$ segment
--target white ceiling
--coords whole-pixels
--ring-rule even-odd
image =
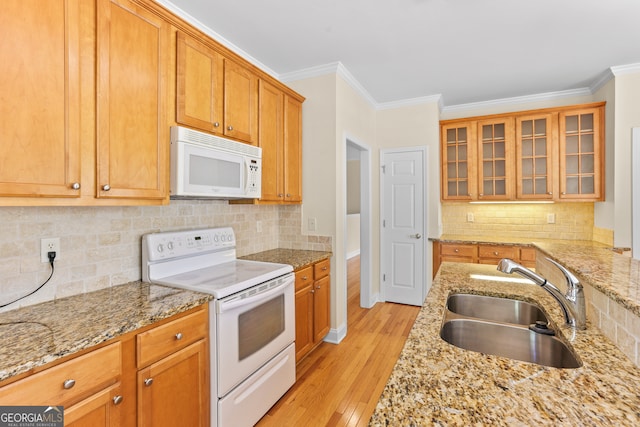
[[[440,95],[443,105],[448,106],[592,87],[608,73],[609,68],[640,63],[640,0],[306,0],[156,0],[188,19],[262,68],[283,80],[338,63],[352,76],[374,104],[387,104]]]

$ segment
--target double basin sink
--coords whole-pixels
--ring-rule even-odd
[[[557,368],[577,368],[583,365],[572,349],[564,341],[553,335],[553,331],[545,331],[544,326],[549,322],[543,311],[537,305],[519,300],[481,295],[457,293],[450,295],[447,299],[440,335],[443,340],[459,348]],[[538,321],[538,327],[529,325],[535,325]]]

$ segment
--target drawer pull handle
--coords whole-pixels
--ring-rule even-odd
[[[144,379],[144,382],[145,386],[151,386],[153,383],[153,378],[146,378],[148,379]]]
[[[304,276],[303,275],[302,280],[306,280],[304,281],[308,280],[308,276]]]
[[[183,338],[183,334],[180,332],[176,334],[175,335],[175,339],[177,340],[181,340]]]
[[[325,267],[322,267],[322,271],[326,271],[328,267],[327,266],[323,266]]]
[[[120,404],[123,400],[123,397],[120,395],[116,395],[118,396],[113,397],[113,403],[116,405]]]
[[[68,379],[64,381],[63,385],[64,389],[69,389],[73,388],[76,382],[74,379]]]

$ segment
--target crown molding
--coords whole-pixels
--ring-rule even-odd
[[[210,37],[236,54],[259,68],[266,73],[277,77],[277,73],[261,62],[240,48],[206,25],[174,4],[167,0],[154,0],[154,1],[195,27]]]
[[[636,73],[640,72],[640,63],[632,63],[634,64],[629,64],[611,67],[610,70],[613,75],[614,76],[618,76],[628,74]]]
[[[444,108],[442,95],[440,94],[427,96],[419,97],[376,104],[376,110],[382,110],[399,108],[420,105],[428,104],[437,103],[440,113]]]
[[[564,98],[580,96],[588,96],[592,94],[591,88],[584,87],[586,88],[581,88],[562,91],[550,92],[516,97],[506,98],[463,104],[449,106],[445,106],[442,111],[444,113],[456,113],[485,108],[500,107],[525,103],[534,102],[556,100]]]

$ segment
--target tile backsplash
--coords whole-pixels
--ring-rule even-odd
[[[452,235],[493,236],[537,238],[575,240],[592,240],[594,236],[594,203],[570,203],[532,204],[490,204],[442,203],[442,226],[443,234]]]
[[[27,305],[92,291],[141,279],[141,235],[152,232],[224,226],[232,226],[236,232],[238,256],[280,247],[297,249],[332,250],[331,237],[302,235],[301,205],[275,206],[230,205],[225,201],[172,201],[168,206],[107,207],[0,207],[0,305],[32,291],[47,279],[50,273],[49,264],[40,262],[40,238],[59,237],[61,244],[60,254],[55,263],[55,273],[48,284],[33,295],[0,310],[4,311]]]

